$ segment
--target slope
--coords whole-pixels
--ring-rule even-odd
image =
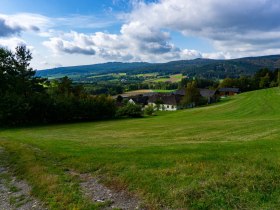
[[[159,209],[166,207],[170,208],[207,209],[275,209],[280,206],[280,139],[280,88],[275,88],[241,94],[219,104],[212,106],[189,110],[184,110],[173,113],[162,113],[158,116],[139,119],[134,119],[100,122],[25,128],[2,130],[0,134],[0,146],[6,149],[12,162],[11,166],[33,186],[37,195],[55,209],[71,208],[84,209],[90,208],[72,179],[64,171],[73,170],[82,173],[86,172],[101,178],[102,182],[113,188],[126,189],[139,196],[150,208]]]

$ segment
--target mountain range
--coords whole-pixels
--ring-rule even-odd
[[[253,75],[258,69],[267,68],[272,70],[280,68],[280,55],[269,55],[271,56],[249,57],[226,60],[219,60],[198,58],[193,60],[185,60],[173,61],[165,63],[158,63],[136,62],[131,63],[113,62],[99,64],[76,66],[66,67],[62,67],[37,71],[35,76],[46,77],[67,76],[74,75],[78,75],[80,76],[92,74],[123,73],[129,74],[129,75],[155,72],[166,73],[183,73],[190,76],[199,76],[207,78],[214,78],[237,77],[243,75]]]

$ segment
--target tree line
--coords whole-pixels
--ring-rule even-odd
[[[30,66],[30,62],[32,58],[31,52],[24,46],[19,46],[12,52],[4,48],[0,48],[0,125],[4,126],[30,124],[66,122],[106,119],[114,117],[116,113],[116,108],[115,101],[106,95],[94,96],[87,94],[83,86],[74,84],[69,78],[65,77],[55,81],[51,82],[47,79],[35,77],[35,72]]]
[[[227,78],[222,81],[219,86],[220,87],[231,87],[238,88],[242,91],[240,92],[245,92],[255,90],[280,86],[280,69],[270,70],[266,68],[263,68],[258,71],[252,76],[242,76],[239,78]]]
[[[4,48],[0,48],[0,126],[21,125],[29,124],[86,121],[106,119],[110,119],[116,117],[141,117],[143,113],[142,107],[128,103],[121,107],[118,107],[117,102],[107,95],[98,95],[94,96],[82,85],[74,83],[67,77],[52,81],[44,78],[35,77],[35,71],[30,66],[30,62],[32,58],[31,52],[24,46],[19,46],[13,52]],[[265,88],[280,86],[280,70],[261,69],[252,76],[242,76],[239,78],[227,78],[220,82],[215,80],[191,78],[183,79],[179,87],[186,87],[186,96],[183,100],[183,104],[204,104],[208,102],[205,99],[201,98],[199,93],[198,88],[203,88],[216,89],[220,87],[238,87],[242,92]],[[122,92],[121,85],[118,90],[111,86],[112,91]]]

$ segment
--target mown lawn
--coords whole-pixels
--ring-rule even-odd
[[[33,193],[44,201],[53,209],[94,209],[99,207],[85,199],[79,189],[78,180],[68,175],[67,171],[72,170],[83,173],[88,172],[95,176],[99,176],[106,185],[117,188],[124,188],[138,195],[150,208],[159,209],[166,207],[174,209],[178,208],[199,209],[278,209],[280,205],[280,92],[279,88],[275,88],[242,94],[215,105],[206,107],[169,113],[162,113],[157,116],[134,119],[37,127],[10,129],[0,131],[0,146],[5,148],[8,164],[14,168],[16,174],[28,180],[33,187]]]

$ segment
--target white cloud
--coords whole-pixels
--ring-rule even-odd
[[[139,25],[144,25],[149,28],[168,29],[178,31],[187,36],[191,36],[202,37],[210,40],[217,51],[222,51],[230,53],[234,56],[238,56],[255,51],[260,54],[260,49],[265,50],[273,48],[280,49],[280,1],[274,0],[221,0],[162,0],[157,3],[139,3],[133,12],[125,16],[129,20],[130,24],[137,21]]]
[[[201,57],[200,53],[194,50],[181,50],[169,42],[170,37],[168,33],[148,28],[144,26],[139,26],[137,24],[130,25],[122,25],[121,34],[111,34],[100,32],[90,35],[74,32],[64,34],[58,37],[53,37],[43,43],[43,44],[57,54],[61,53],[91,55],[96,56],[109,61],[143,61],[160,62],[178,59],[188,59],[196,57]],[[139,33],[138,31],[139,27],[140,27]]]
[[[94,55],[109,60],[134,61],[148,61],[159,62],[178,59],[189,59],[199,57],[225,59],[250,55],[258,55],[274,51],[277,52],[280,47],[280,9],[280,2],[275,0],[226,0],[222,1],[218,0],[163,0],[150,3],[142,1],[131,1],[134,8],[129,14],[125,14],[121,16],[125,22],[120,29],[120,34],[114,34],[99,32],[90,35],[74,32],[62,34],[43,43],[56,52],[73,53],[88,55]],[[200,37],[209,40],[216,50],[216,52],[209,53],[199,52],[197,50],[183,49],[172,44],[172,38],[168,32],[166,32],[171,30],[178,31],[187,36]]]
[[[133,9],[129,13],[116,16],[122,20],[102,19],[93,16],[71,15],[67,17],[60,17],[52,18],[35,14],[0,15],[0,36],[5,37],[0,39],[0,45],[11,46],[18,42],[25,42],[18,36],[23,32],[34,33],[44,39],[43,45],[54,51],[55,55],[81,59],[86,57],[88,63],[93,61],[138,61],[161,62],[180,59],[191,59],[199,57],[225,59],[246,56],[273,54],[280,54],[280,1],[276,0],[165,0],[159,0],[148,3],[142,0],[132,0],[128,1],[116,0],[115,5],[129,4]],[[214,48],[213,52],[200,52],[194,49],[184,49],[180,46],[173,45],[172,31],[179,32],[187,37],[198,37],[210,43]],[[119,21],[123,23],[118,33],[101,32],[89,33],[80,33],[81,29],[95,29],[105,28]],[[67,65],[71,62],[65,62],[66,58],[62,64]]]
[[[19,35],[23,32],[34,32],[38,33],[42,31],[51,25],[49,20],[47,17],[40,15],[36,14],[22,13],[21,14],[11,15],[6,15],[0,14],[0,37],[6,37],[14,35],[18,36]]]
[[[12,49],[12,50],[16,48],[17,46],[22,45],[26,45],[26,42],[22,39],[15,37],[11,37],[13,38],[0,38],[0,47],[9,48],[7,49]]]

